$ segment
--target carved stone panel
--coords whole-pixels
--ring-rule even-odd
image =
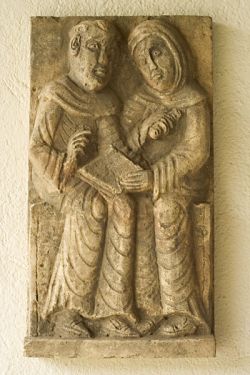
[[[159,17],[105,17],[100,19],[89,17],[37,17],[32,19],[30,138],[29,249],[30,266],[28,332],[25,341],[25,355],[30,356],[134,357],[215,356],[213,309],[213,179],[212,128],[212,22],[209,17],[163,16]]]

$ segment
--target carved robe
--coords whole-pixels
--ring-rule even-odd
[[[200,87],[194,83],[187,85],[174,93],[166,94],[159,93],[145,85],[140,88],[126,103],[123,114],[123,125],[127,133],[128,141],[133,150],[141,153],[148,163],[154,174],[154,186],[152,194],[138,194],[138,226],[137,233],[140,237],[136,249],[137,258],[135,275],[136,285],[136,302],[139,309],[146,315],[161,315],[168,316],[173,314],[190,316],[199,323],[204,324],[204,314],[197,285],[193,261],[193,248],[191,230],[190,203],[194,200],[204,199],[206,183],[202,176],[202,169],[209,156],[209,111],[205,95]],[[163,110],[170,112],[174,110],[180,111],[181,116],[174,125],[172,130],[157,140],[147,138],[145,142],[142,126],[143,121],[152,114]]]
[[[120,195],[107,202],[99,192],[85,182],[75,178],[71,179],[64,193],[59,192],[59,183],[66,155],[69,138],[77,131],[87,129],[91,130],[90,146],[86,148],[85,155],[81,161],[83,165],[98,154],[104,153],[108,146],[112,144],[119,148],[124,149],[117,127],[117,117],[119,113],[119,104],[113,92],[107,88],[99,93],[86,93],[66,76],[59,80],[48,85],[41,93],[34,129],[31,139],[30,158],[32,164],[33,182],[37,191],[41,198],[65,214],[65,224],[60,246],[55,263],[42,316],[44,318],[57,309],[66,308],[79,312],[83,317],[92,318],[97,318],[115,315],[133,315],[133,289],[131,285],[134,253],[134,208],[132,200],[127,195]]]

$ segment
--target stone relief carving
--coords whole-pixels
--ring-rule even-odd
[[[138,84],[121,102],[118,90],[111,89],[114,69],[119,73],[120,46],[126,43],[115,22],[107,18],[81,20],[70,29],[67,53],[69,68],[65,74],[55,78],[41,88],[34,118],[34,125],[30,140],[30,157],[33,185],[37,199],[31,207],[31,248],[36,247],[34,284],[37,296],[31,300],[30,317],[31,323],[30,336],[66,339],[98,340],[105,337],[110,339],[179,338],[210,335],[212,331],[212,255],[211,240],[210,113],[208,95],[195,78],[193,60],[188,44],[177,27],[163,17],[130,24],[126,57],[127,71],[138,76]]]

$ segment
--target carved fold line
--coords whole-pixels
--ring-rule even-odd
[[[188,299],[193,290],[193,287],[189,285],[186,287],[186,293],[183,293],[183,292],[185,289],[182,289],[182,292],[174,292],[173,294],[168,294],[164,289],[164,287],[162,290],[163,294],[168,298],[172,299],[172,300],[174,299],[176,304],[179,304],[184,302],[185,300],[187,304],[188,303]],[[187,292],[187,290],[188,292],[191,288],[191,293],[190,291],[188,295]],[[183,294],[185,294],[184,298],[183,295]]]
[[[82,95],[78,94],[71,88],[70,84],[66,84],[63,80],[62,82],[60,82],[63,87],[66,88],[67,91],[69,91],[73,98],[77,100],[82,102],[83,97],[85,98],[83,99],[86,99],[85,95],[83,96]],[[72,81],[67,75],[67,79],[71,82],[69,83],[72,83]],[[88,103],[83,103],[86,104]]]
[[[108,303],[104,297],[100,288],[98,290],[99,294],[101,297],[105,305],[107,306],[112,310],[117,312],[120,311],[120,308],[116,308],[110,305],[110,303]]]
[[[67,123],[67,121],[72,125],[75,130],[76,126],[75,124],[67,113],[64,113],[64,118],[66,121]]]
[[[164,228],[167,229],[171,228],[170,227],[175,225],[178,221],[182,221],[183,219],[186,215],[186,214],[183,209],[181,205],[178,202],[178,216],[177,214],[173,221],[167,224],[164,224]]]
[[[50,177],[54,178],[55,172],[58,171],[59,171],[60,163],[60,157],[57,153],[56,158],[54,165],[54,168],[52,174],[52,176]]]
[[[179,288],[175,289],[174,289],[171,281],[168,283],[166,279],[164,281],[165,283],[166,281],[169,286],[171,285],[172,287],[171,286],[171,295],[175,294],[180,294],[183,290],[187,289],[192,285],[189,285],[193,275],[192,272],[190,273],[186,281],[185,280],[185,284],[180,286]],[[166,293],[166,294],[170,295],[170,294]]]
[[[159,254],[168,255],[173,255],[178,252],[180,251],[180,247],[182,247],[183,243],[186,241],[188,241],[188,239],[185,232],[183,232],[181,239],[179,239],[178,238],[178,243],[173,245],[174,246],[169,247],[166,243],[165,239],[162,240],[158,238],[156,239],[160,242],[162,242],[166,245],[165,246],[164,250],[160,250],[159,247],[157,250]],[[177,241],[177,240],[175,241],[176,243]],[[188,245],[188,244],[189,243],[185,244]],[[187,247],[186,245],[185,248]]]
[[[178,264],[172,265],[171,264],[171,268],[167,268],[165,264],[164,266],[161,262],[160,263],[157,257],[158,262],[157,260],[157,262],[158,266],[168,271],[171,271],[176,268],[183,264],[185,260],[188,260],[190,262],[189,256],[188,252],[187,252]]]
[[[95,231],[91,226],[91,224],[90,224],[86,214],[84,211],[84,218],[87,226],[90,232],[91,232],[96,235],[100,235],[102,232],[102,228],[101,230],[97,230],[95,227]]]
[[[74,273],[81,282],[85,284],[85,280],[80,277],[77,270],[76,271],[76,267],[73,265],[71,257],[68,255],[69,256],[64,258],[66,258],[65,260],[69,265],[70,266]]]
[[[64,120],[62,124],[62,127],[61,127],[65,134],[68,138],[69,139],[71,135],[71,134],[75,132],[75,125],[73,125],[71,121],[69,119],[67,115],[65,114],[64,116]],[[71,126],[72,125],[74,126]]]
[[[67,146],[69,137],[66,133],[62,127],[61,126],[60,135],[61,139],[64,145]],[[64,132],[65,134],[62,133]]]
[[[122,294],[127,290],[119,290],[115,288],[115,287],[110,284],[112,284],[110,280],[108,280],[107,276],[103,270],[102,269],[101,273],[105,281],[108,285],[108,286],[112,291],[118,293],[118,294]]]
[[[178,172],[177,173],[175,172],[173,178],[173,188],[174,190],[177,189],[179,184],[178,183]],[[179,171],[177,170],[179,169],[178,165],[178,162],[175,155],[172,155],[172,160],[174,171]],[[183,207],[180,205],[182,209],[183,211]],[[186,209],[185,212],[186,214]]]
[[[57,101],[59,104],[63,103],[63,107],[68,106],[69,108],[73,108],[76,112],[80,112],[82,113],[85,111],[87,114],[89,110],[88,106],[84,103],[75,103],[67,101],[65,97],[61,96],[57,91],[56,96],[54,99],[56,103]],[[85,117],[89,117],[89,115]],[[85,104],[85,106],[83,105]]]
[[[64,250],[63,254],[64,260],[64,264],[69,264],[69,265],[72,269],[74,273],[83,284],[87,283],[86,282],[86,278],[85,280],[80,277],[82,276],[79,276],[77,269],[73,263],[70,253],[72,252],[72,224],[70,219],[70,236],[69,243],[66,243],[67,249],[68,249],[67,251],[64,246]],[[77,254],[78,252],[78,245],[76,242],[78,241],[75,241],[75,245],[77,248]],[[92,275],[92,279],[91,282],[96,280],[94,279]],[[86,266],[86,262],[83,261],[83,262]],[[82,259],[82,258],[79,254],[81,261]],[[91,270],[91,272],[92,274],[94,270]],[[74,233],[76,237],[76,233],[74,231]],[[84,285],[85,287],[86,289],[86,285]],[[70,278],[70,275],[69,276]]]
[[[109,242],[117,253],[123,257],[129,257],[130,254],[131,256],[131,250],[129,247],[129,251],[126,253],[121,252],[114,243],[111,237],[109,237],[108,240]]]
[[[45,120],[44,122],[46,131],[48,135],[49,139],[52,145],[53,140],[53,137],[51,133],[50,134],[50,130],[48,124],[48,115],[49,114],[45,113]]]
[[[187,276],[188,272],[194,273],[193,272],[193,268],[188,266],[187,264],[187,267],[184,269],[182,274],[176,278],[174,279],[169,280],[168,278],[165,278],[164,281],[165,282],[169,285],[175,284],[175,283],[180,281],[182,279]]]
[[[87,260],[83,257],[81,252],[80,249],[77,237],[75,233],[75,238],[77,243],[76,245],[77,249],[76,251],[81,261],[86,265],[91,268],[95,268],[96,267],[97,269],[98,265],[98,255],[99,255],[98,253],[96,257],[94,258],[90,264],[90,265],[88,264],[89,260]],[[90,271],[93,273],[94,271],[95,270]]]
[[[162,303],[163,307],[163,310],[165,310],[165,305],[169,306],[175,310],[176,311],[185,312],[182,307],[180,310],[178,306],[179,305],[185,303],[187,304],[187,309],[184,309],[188,312],[189,307],[188,304],[188,300],[190,296],[193,292],[192,290],[188,295],[179,300],[174,297],[171,297],[171,300],[166,296],[167,301],[165,301]],[[165,292],[163,291],[160,292],[163,293],[165,296]]]
[[[85,183],[85,187],[87,188],[84,189],[84,193],[81,198],[82,202],[81,201],[81,206],[82,212],[85,212],[85,203],[86,197],[88,193],[91,188],[91,186],[89,184]]]
[[[186,227],[184,230],[182,227],[184,223],[187,224],[187,217],[185,214],[181,219],[181,220],[178,224],[177,228],[176,229],[172,228],[172,232],[170,235],[166,233],[164,233],[164,235],[161,233],[159,233],[159,236],[163,237],[165,241],[166,240],[172,240],[177,234],[178,232],[178,235],[180,231],[187,230]],[[157,224],[158,228],[157,227],[156,232],[164,232],[165,230],[165,224],[163,228],[159,223],[158,226]],[[156,239],[160,239],[157,234],[155,237]],[[169,231],[169,228],[168,229]]]
[[[39,141],[43,141],[41,142],[41,146],[45,145],[49,147],[50,148],[51,148],[49,143],[45,140],[44,135],[42,131],[41,126],[39,126],[37,127],[40,139]]]
[[[94,247],[96,248],[90,246],[86,239],[85,234],[83,228],[81,231],[78,227],[77,229],[79,234],[82,239],[88,250],[94,253],[98,253],[99,249],[100,250],[102,238],[97,238],[100,242],[97,247]]]
[[[49,148],[49,150],[47,154],[47,160],[46,164],[44,168],[44,172],[46,173],[50,163],[51,156],[53,152],[52,148]]]
[[[97,191],[90,186],[90,188],[86,190],[85,198],[83,202],[83,210],[85,219],[90,230],[91,231],[95,234],[101,233],[97,230],[100,228],[100,224],[99,223],[92,214],[92,200],[93,194],[97,193],[95,192]],[[88,214],[88,219],[87,216],[87,212]],[[98,232],[98,233],[95,232],[95,230]]]
[[[88,262],[83,256],[80,252],[79,249],[79,240],[77,236],[76,231],[74,231],[75,239],[76,244],[77,252],[78,253],[80,258],[83,262],[85,264],[89,267],[94,268],[92,267],[97,267],[96,262],[97,264],[98,258],[93,261],[94,262],[88,263]]]
[[[65,194],[65,198],[66,202],[65,204],[66,208],[69,207],[70,207],[70,211],[72,211],[73,201],[76,201],[78,198],[78,194],[80,190],[84,193],[83,198],[85,195],[85,190],[81,189],[84,188],[82,187],[87,185],[84,185],[83,185],[82,181],[80,181],[76,183],[73,188],[74,190],[68,194]],[[69,210],[67,208],[66,212],[68,213]]]
[[[100,244],[98,244],[98,247],[94,248],[90,246],[90,245],[87,241],[83,227],[82,223],[80,224],[79,225],[78,217],[77,215],[76,219],[77,225],[77,229],[79,233],[81,238],[82,238],[84,243],[90,251],[97,253],[99,251],[102,239],[103,236],[101,232],[97,234],[94,233],[95,237],[96,240],[100,241]],[[80,229],[81,227],[81,231]]]
[[[89,231],[90,232],[96,237],[94,238],[98,238],[102,237],[102,230],[100,230],[97,232],[93,232],[89,226],[89,225],[86,219],[85,213],[84,211],[81,215],[81,219],[85,220],[84,221],[84,223],[79,223],[79,219],[77,214],[76,220],[78,227],[78,228],[82,228],[82,230],[85,223],[86,225],[86,226]],[[87,246],[91,249],[94,249],[89,245]],[[84,230],[81,232],[84,233]],[[87,238],[84,235],[85,239]],[[87,242],[86,239],[85,242]]]
[[[63,265],[63,272],[64,280],[68,289],[70,289],[68,290],[77,296],[77,297],[84,298],[85,296],[86,295],[81,295],[76,292],[73,288],[73,286],[71,286],[71,281],[69,281],[66,274],[65,265]]]
[[[123,234],[119,232],[121,231],[118,230],[116,225],[112,217],[110,224],[110,228],[111,226],[112,225],[115,231],[119,236],[126,240],[129,239],[131,239],[131,233],[127,234]]]
[[[164,269],[170,274],[176,273],[176,269],[180,268],[178,267],[186,268],[188,265],[188,268],[191,264],[191,261],[188,255],[185,255],[178,263],[177,265],[176,262],[173,266],[171,263],[170,267],[172,268],[166,268],[169,267],[164,265],[171,262],[162,262],[162,258],[160,261],[160,262],[159,266],[163,269]]]
[[[53,309],[53,306],[57,303],[60,290],[60,285],[57,293],[55,293],[55,289],[58,289],[58,277],[57,279],[58,273],[60,268],[62,268],[62,255],[59,248],[59,251],[56,257],[52,274],[49,283],[48,292],[46,298],[44,307],[42,313],[43,316],[47,316]]]
[[[96,218],[96,217],[93,212],[93,202],[94,198],[98,197],[100,195],[96,190],[96,192],[93,196],[92,194],[91,201],[91,214],[94,219],[94,221],[95,219],[97,223],[104,222],[104,219],[106,218]]]
[[[207,324],[205,320],[203,315],[204,313],[202,312],[200,307],[198,303],[197,302],[197,297],[193,290],[193,292],[190,295],[187,302],[191,312],[192,312],[192,314],[197,316],[199,319]],[[192,299],[192,294],[194,294],[193,298]]]
[[[110,259],[108,254],[106,250],[105,252],[105,257],[108,263],[112,269],[113,270],[121,277],[124,277],[124,274],[117,270],[114,266],[111,260]]]

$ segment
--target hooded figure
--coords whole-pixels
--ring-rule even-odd
[[[127,135],[128,143],[133,151],[141,155],[148,165],[148,170],[128,175],[121,183],[128,192],[137,193],[138,215],[136,277],[136,303],[144,319],[138,327],[142,334],[153,331],[159,324],[158,333],[169,336],[177,336],[191,334],[199,327],[208,330],[195,274],[191,228],[190,207],[192,202],[204,200],[207,184],[202,175],[202,169],[209,157],[209,128],[210,122],[208,105],[205,93],[192,77],[192,68],[187,46],[177,30],[159,20],[148,20],[136,26],[129,36],[129,48],[136,65],[144,80],[143,84],[126,103],[123,113],[122,122]]]
[[[34,128],[31,138],[30,153],[34,185],[40,197],[65,215],[64,229],[48,290],[46,301],[41,315],[43,319],[50,318],[55,312],[55,333],[63,337],[88,337],[91,333],[83,319],[103,319],[102,329],[110,335],[134,336],[134,332],[125,321],[128,317],[134,319],[134,304],[132,282],[132,264],[134,257],[134,207],[132,199],[123,193],[108,200],[89,184],[80,180],[76,175],[77,169],[98,155],[105,153],[110,145],[115,145],[118,149],[125,151],[119,131],[119,103],[113,92],[107,86],[111,75],[117,32],[112,24],[106,21],[83,21],[71,29],[69,52],[70,71],[67,75],[47,85],[41,92]]]

